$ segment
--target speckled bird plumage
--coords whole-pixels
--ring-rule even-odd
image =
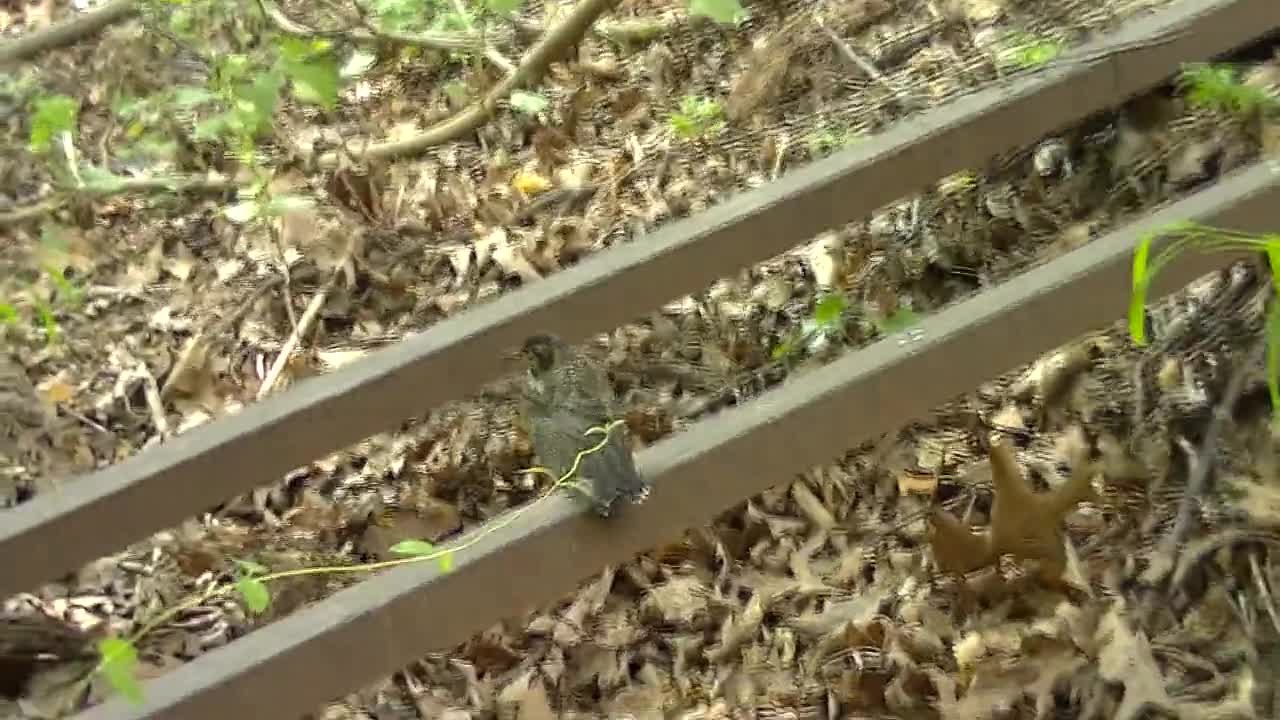
[[[558,474],[563,474],[571,468],[578,453],[598,443],[601,438],[584,434],[592,427],[602,427],[617,418],[611,386],[603,369],[556,337],[536,334],[525,342],[522,353],[528,364],[523,396],[522,412],[533,449],[541,465]],[[620,496],[636,503],[641,502],[648,496],[649,486],[636,469],[625,424],[611,429],[608,442],[602,449],[583,458],[577,476],[578,483],[589,489],[596,511],[606,517]]]

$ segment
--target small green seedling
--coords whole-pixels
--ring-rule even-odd
[[[787,360],[803,349],[812,352],[819,350],[831,341],[844,338],[844,315],[847,308],[847,300],[843,295],[836,293],[829,293],[820,297],[816,303],[812,314],[802,322],[800,329],[772,349],[771,354],[772,360]]]
[[[890,336],[920,323],[920,316],[909,308],[900,308],[886,317],[872,315],[871,319],[877,330],[881,336]]]
[[[1054,39],[1023,32],[1014,31],[1003,36],[997,56],[1002,67],[1011,70],[1031,70],[1045,66],[1062,54],[1066,47],[1061,42]]]
[[[1280,109],[1280,98],[1263,88],[1250,86],[1241,81],[1238,71],[1229,65],[1196,63],[1184,66],[1180,74],[1179,85],[1189,104],[1194,107],[1241,117],[1251,116],[1258,111],[1271,112]]]
[[[676,136],[685,140],[704,138],[717,132],[724,127],[723,111],[719,102],[713,99],[699,96],[687,96],[681,101],[678,111],[671,113],[668,117],[668,124]]]
[[[811,157],[816,158],[825,156],[849,146],[861,139],[861,135],[856,131],[846,127],[830,126],[823,126],[822,128],[814,130],[805,137],[805,142]]]
[[[1132,268],[1131,295],[1128,313],[1128,327],[1131,338],[1139,347],[1146,344],[1146,313],[1147,297],[1152,281],[1165,266],[1183,252],[1190,249],[1213,252],[1229,252],[1250,251],[1264,253],[1269,263],[1275,296],[1270,304],[1265,327],[1266,337],[1266,360],[1268,384],[1275,422],[1280,423],[1280,234],[1250,234],[1216,229],[1193,223],[1183,223],[1143,236],[1135,250]],[[1152,259],[1151,250],[1153,242],[1160,237],[1168,238],[1169,242]]]

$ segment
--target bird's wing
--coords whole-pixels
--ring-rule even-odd
[[[531,423],[530,438],[540,463],[549,470],[561,474],[572,468],[578,454],[599,444],[604,438],[597,434],[586,435],[586,430],[599,425],[573,413],[557,410],[548,415]],[[634,463],[624,425],[611,429],[608,440],[603,447],[583,457],[578,467],[577,478],[589,481],[599,500],[609,503],[621,493],[632,497],[644,487]]]

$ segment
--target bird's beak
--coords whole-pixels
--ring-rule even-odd
[[[523,359],[523,354],[521,350],[517,349],[506,352],[502,355],[502,359],[504,367],[513,368],[520,364]]]

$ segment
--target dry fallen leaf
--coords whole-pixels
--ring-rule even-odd
[[[1097,633],[1102,649],[1098,659],[1098,669],[1104,680],[1124,685],[1124,697],[1113,718],[1117,720],[1133,720],[1148,706],[1178,715],[1177,710],[1165,687],[1163,677],[1152,654],[1150,643],[1143,632],[1131,629],[1117,605],[1102,619]]]
[[[1079,462],[1067,482],[1049,493],[1037,494],[1030,489],[1018,468],[1011,449],[1005,444],[994,444],[989,452],[995,491],[990,534],[974,534],[948,513],[938,510],[933,513],[934,536],[931,544],[938,565],[944,572],[961,574],[991,565],[1004,553],[1025,560],[1038,560],[1044,562],[1043,577],[1058,579],[1067,565],[1061,527],[1064,516],[1078,503],[1095,497],[1090,481],[1093,466]]]

